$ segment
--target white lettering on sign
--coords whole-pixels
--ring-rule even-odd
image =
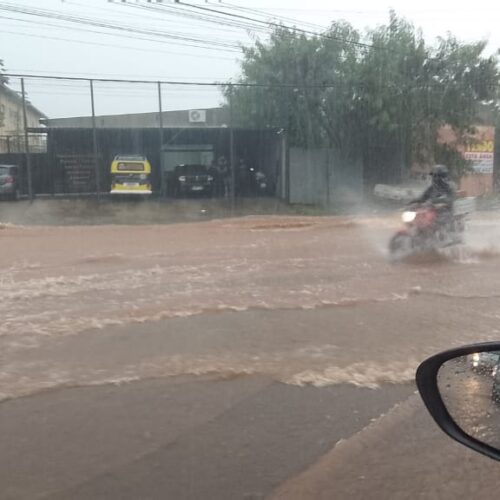
[[[471,162],[473,171],[476,173],[487,174],[492,174],[494,166],[494,142],[491,140],[484,140],[470,145],[464,153],[464,157]]]

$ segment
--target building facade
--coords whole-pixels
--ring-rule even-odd
[[[22,97],[15,91],[3,84],[0,84],[0,153],[16,153],[25,151],[24,142],[24,133],[23,106]],[[40,128],[40,119],[47,119],[46,115],[40,111],[28,101],[26,106],[27,120],[28,128]],[[39,152],[45,150],[45,138],[44,134],[30,134],[29,144],[30,148],[33,152]]]

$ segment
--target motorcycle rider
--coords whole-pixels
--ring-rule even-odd
[[[438,212],[438,222],[451,226],[448,228],[452,229],[453,219],[453,206],[456,196],[456,191],[449,177],[448,169],[443,165],[437,165],[431,170],[432,181],[431,185],[421,195],[410,203],[423,203],[428,202],[432,203]]]

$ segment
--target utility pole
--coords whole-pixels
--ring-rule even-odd
[[[234,211],[235,205],[235,200],[236,178],[236,170],[234,148],[234,135],[233,112],[233,88],[231,85],[229,88],[229,130],[230,152],[231,181],[231,206]]]

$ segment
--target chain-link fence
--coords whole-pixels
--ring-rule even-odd
[[[430,166],[430,161],[440,159],[454,167],[454,162],[469,160],[475,175],[492,187],[495,143],[494,118],[478,102],[474,136],[460,143],[456,128],[437,124],[448,98],[447,89],[437,91],[421,87],[394,94],[395,104],[363,101],[359,86],[312,83],[299,86],[285,84],[217,83],[151,81],[24,75],[9,75],[9,83],[0,87],[0,164],[17,165],[19,193],[33,197],[39,195],[89,195],[103,197],[119,194],[137,194],[165,198],[201,195],[232,199],[251,196],[275,196],[291,202],[330,204],[338,200],[360,198],[377,183],[398,183],[421,176]],[[412,90],[420,92],[429,126],[411,119],[402,107],[411,102]],[[131,158],[148,163],[140,173],[137,166],[129,169]]]
[[[4,108],[0,139],[0,164],[14,164],[19,166],[19,184],[21,193],[32,196],[43,194],[72,194],[104,196],[120,191],[118,185],[124,185],[128,194],[141,192],[137,185],[146,185],[153,196],[168,197],[203,194],[215,197],[268,196],[284,196],[283,172],[285,168],[286,148],[285,138],[282,130],[272,126],[260,127],[255,123],[234,123],[229,100],[224,98],[219,85],[48,77],[10,76],[7,92],[1,97]],[[112,166],[116,158],[146,158],[151,168],[141,173],[126,170],[126,165]],[[45,102],[51,110],[50,117],[43,111]]]

